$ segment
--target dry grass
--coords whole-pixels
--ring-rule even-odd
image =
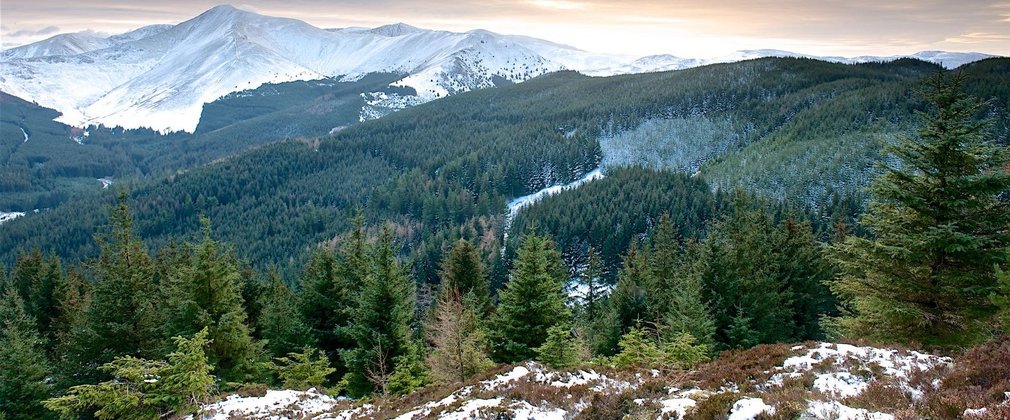
[[[781,365],[788,357],[800,354],[800,352],[792,350],[790,344],[759,345],[747,350],[734,350],[721,353],[717,359],[702,365],[689,377],[699,388],[714,390],[724,386],[734,384],[738,386],[741,392],[751,391],[755,385],[765,382],[775,373],[774,368]]]

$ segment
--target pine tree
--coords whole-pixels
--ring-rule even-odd
[[[441,282],[440,295],[453,294],[461,298],[471,293],[475,299],[475,309],[482,318],[490,316],[493,310],[493,305],[490,294],[490,287],[485,268],[476,249],[470,242],[463,240],[458,240],[450,252],[443,260],[440,275]]]
[[[411,337],[411,324],[415,316],[414,297],[414,284],[406,275],[395,257],[392,234],[387,227],[381,234],[378,242],[370,251],[370,266],[350,318],[352,322],[346,330],[356,343],[355,348],[343,351],[341,355],[348,369],[344,379],[351,394],[357,396],[365,395],[378,391],[384,395],[388,394],[388,382],[396,366],[397,358],[407,353]]]
[[[436,381],[449,384],[461,383],[493,366],[486,352],[487,342],[481,319],[473,309],[473,304],[477,299],[461,299],[447,293],[439,300],[432,318],[427,324],[425,330],[426,337],[433,347],[432,351],[426,360]]]
[[[976,120],[987,104],[968,96],[961,90],[962,78],[939,75],[930,81],[926,95],[933,108],[926,116],[917,136],[902,139],[887,150],[900,161],[900,165],[883,167],[883,172],[871,186],[873,200],[861,222],[872,232],[873,238],[850,237],[834,250],[844,272],[831,288],[842,301],[847,312],[833,322],[843,335],[887,341],[917,342],[930,347],[968,346],[986,338],[988,323],[995,309],[987,297],[997,287],[994,266],[1000,262],[1009,241],[1010,210],[997,196],[1010,188],[1005,150],[985,139],[991,119]]]
[[[9,419],[37,419],[49,417],[49,413],[42,407],[41,402],[50,396],[52,387],[48,380],[50,373],[50,364],[45,355],[45,343],[37,332],[34,320],[24,309],[25,304],[14,288],[8,286],[0,300],[0,414],[6,414]]]
[[[673,366],[680,369],[690,369],[709,358],[710,349],[708,345],[698,343],[690,333],[680,333],[662,344],[661,350],[662,354],[662,359],[665,364]]]
[[[577,364],[579,360],[578,357],[580,353],[570,327],[563,324],[549,327],[544,344],[536,348],[537,356],[536,360],[552,368],[559,369],[568,368]]]
[[[510,278],[499,295],[500,302],[491,332],[493,359],[499,362],[514,362],[533,359],[536,355],[535,349],[544,343],[549,327],[569,322],[570,314],[565,305],[565,298],[563,288],[567,274],[559,253],[550,239],[533,234],[524,237],[515,261],[515,267],[510,274]]]

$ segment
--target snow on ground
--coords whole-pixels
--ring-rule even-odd
[[[115,182],[114,181],[113,179],[108,177],[103,177],[105,178],[100,178],[96,179],[102,184],[102,189],[106,189]]]
[[[848,420],[893,420],[894,416],[890,414],[875,412],[871,412],[865,409],[855,408],[849,407],[836,401],[810,401],[807,410],[808,414],[819,419]]]
[[[775,413],[775,408],[767,404],[760,398],[744,398],[734,403],[730,414],[728,418],[730,420],[747,420],[755,418],[762,413],[773,414]]]
[[[920,397],[922,392],[908,385],[909,376],[914,371],[925,371],[939,365],[946,365],[953,362],[950,358],[934,356],[914,351],[902,351],[869,347],[860,347],[847,344],[822,343],[816,347],[808,350],[805,354],[788,358],[781,367],[782,372],[775,374],[767,385],[781,385],[784,379],[798,377],[820,366],[831,370],[827,372],[816,372],[813,389],[841,398],[859,395],[873,379],[872,375],[856,374],[852,372],[872,372],[876,369],[880,370],[882,375],[896,379],[904,390],[916,398]]]
[[[29,140],[29,136],[27,132],[21,127],[19,127],[23,135],[23,142],[25,143]]]
[[[919,391],[908,385],[908,378],[918,369],[930,369],[952,363],[950,359],[916,352],[839,344],[821,343],[808,347],[803,345],[792,347],[794,355],[766,372],[772,378],[751,388],[730,382],[717,389],[677,388],[682,382],[673,378],[657,396],[654,382],[645,387],[646,381],[665,380],[661,371],[616,372],[586,368],[568,371],[555,371],[533,362],[516,365],[483,381],[460,387],[444,396],[386,413],[381,405],[366,404],[352,408],[349,404],[314,391],[270,391],[263,397],[230,397],[205,407],[200,419],[223,419],[231,417],[270,419],[302,418],[346,420],[364,418],[387,417],[403,420],[427,418],[458,419],[482,418],[563,419],[576,417],[592,404],[596,396],[631,395],[636,417],[683,419],[702,402],[716,395],[729,395],[725,414],[732,420],[754,419],[762,414],[776,414],[775,393],[788,379],[813,374],[814,379],[799,403],[807,408],[800,415],[803,419],[874,420],[894,420],[894,415],[849,406],[841,402],[843,398],[856,396],[875,380],[890,379],[914,396]],[[964,416],[969,417],[980,414],[969,409]]]
[[[204,420],[225,420],[233,418],[262,419],[291,418],[305,418],[324,413],[334,408],[338,400],[311,389],[307,391],[281,390],[269,390],[265,396],[259,397],[243,397],[236,395],[232,395],[223,400],[203,407],[197,418]]]
[[[11,221],[26,214],[23,212],[0,212],[0,224]]]

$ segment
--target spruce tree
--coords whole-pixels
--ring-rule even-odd
[[[82,348],[78,356],[82,366],[77,380],[93,383],[98,377],[98,366],[112,361],[116,356],[135,355],[152,357],[159,354],[163,335],[155,298],[157,294],[153,263],[145,246],[135,234],[133,228],[133,220],[125,200],[125,193],[121,193],[118,204],[111,210],[110,225],[106,231],[96,236],[100,250],[99,257],[88,265],[93,279],[92,303],[88,309],[86,326],[81,331]]]
[[[300,352],[291,352],[285,357],[277,357],[273,366],[284,388],[293,389],[307,389],[311,387],[319,388],[327,381],[327,377],[336,371],[330,366],[328,358],[320,350],[306,347]]]
[[[314,251],[301,276],[297,304],[298,308],[316,346],[328,355],[339,376],[347,373],[340,352],[353,348],[356,344],[355,339],[347,333],[355,300],[369,271],[369,264],[366,252],[366,237],[363,218],[360,214],[353,219],[353,228],[338,252],[326,247],[319,248]]]
[[[605,268],[600,254],[594,247],[590,246],[587,251],[587,260],[585,268],[579,272],[578,277],[580,288],[584,293],[580,297],[583,308],[584,316],[585,320],[595,320],[601,311],[601,303],[604,299],[607,290],[604,282]]]
[[[455,243],[451,251],[443,260],[440,275],[441,282],[440,295],[452,294],[461,298],[471,293],[474,298],[475,309],[482,318],[492,315],[493,307],[490,292],[490,286],[485,268],[480,258],[478,250],[469,242],[461,239]]]
[[[4,414],[10,419],[37,419],[51,417],[40,403],[51,395],[52,387],[48,380],[51,373],[50,364],[45,355],[45,343],[38,333],[34,320],[24,309],[25,303],[12,287],[8,287],[0,300],[0,414]]]
[[[570,313],[565,304],[563,289],[567,275],[560,254],[551,240],[531,233],[524,238],[517,255],[509,280],[499,294],[500,303],[491,330],[493,360],[507,363],[533,359],[536,355],[536,348],[543,344],[549,328],[570,321]]]
[[[961,88],[963,81],[959,75],[951,78],[941,74],[930,80],[926,97],[932,106],[916,136],[903,138],[887,150],[899,161],[900,165],[886,166],[870,188],[873,199],[861,222],[873,233],[871,238],[850,237],[834,250],[844,271],[831,289],[844,301],[845,313],[833,323],[844,336],[896,342],[916,342],[929,347],[968,346],[986,339],[989,320],[996,309],[988,298],[996,286],[995,266],[999,264],[1009,241],[1010,210],[998,196],[1010,187],[1005,150],[986,139],[992,119],[976,119],[987,108],[985,103],[966,95]]]
[[[568,325],[560,324],[549,328],[547,334],[544,344],[536,348],[537,356],[536,360],[552,368],[559,369],[563,369],[571,367],[575,365],[579,362],[579,350],[571,329]]]
[[[240,290],[240,275],[237,261],[232,251],[211,237],[210,222],[203,218],[203,237],[199,243],[188,244],[189,254],[171,274],[164,293],[167,311],[165,316],[169,335],[189,336],[205,328],[209,330],[208,358],[221,378],[229,382],[240,382],[256,380],[259,373],[257,366],[262,356],[260,343],[255,342],[247,325],[247,318]]]
[[[399,358],[407,353],[412,334],[411,327],[415,314],[414,299],[414,284],[404,272],[397,260],[393,244],[393,235],[387,227],[381,234],[379,240],[369,252],[370,266],[351,314],[351,324],[346,330],[355,343],[355,347],[340,353],[348,370],[344,378],[350,395],[361,396],[377,391],[384,395],[389,393],[388,384]]]
[[[594,327],[596,331],[593,347],[596,354],[611,355],[618,351],[618,343],[622,336],[635,326],[648,321],[649,317],[647,293],[643,285],[651,282],[651,272],[648,266],[647,251],[641,250],[633,243],[624,259],[624,264],[618,274],[617,284],[608,299],[605,313]]]
[[[266,348],[271,355],[280,356],[295,352],[311,344],[311,334],[309,329],[302,320],[298,307],[291,303],[296,302],[296,296],[286,284],[281,280],[276,272],[271,272],[269,276],[270,279],[266,289],[261,296],[261,310],[256,323],[260,337],[266,340]]]
[[[716,325],[707,305],[704,300],[703,277],[708,257],[703,247],[693,242],[688,245],[682,264],[676,268],[672,274],[671,289],[667,294],[669,298],[667,308],[661,320],[661,329],[664,335],[676,338],[686,333],[701,345],[712,347]]]

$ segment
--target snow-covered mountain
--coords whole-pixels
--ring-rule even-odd
[[[549,72],[568,69],[595,76],[680,69],[713,63],[768,56],[800,56],[793,53],[768,50],[746,51],[727,57],[703,60],[665,55],[642,57],[592,53],[530,37],[502,35],[482,30],[461,33],[420,29],[402,23],[372,28],[321,29],[298,20],[265,16],[228,6],[217,6],[190,20],[174,25],[153,25],[112,37],[90,32],[67,34],[0,52],[0,90],[64,113],[59,120],[75,127],[98,123],[129,128],[148,127],[161,131],[195,131],[204,105],[232,92],[255,88],[263,84],[336,77],[351,81],[370,73],[385,72],[405,75],[392,85],[413,88],[417,95],[406,97],[376,93],[366,97],[371,107],[396,109],[463,91],[493,86],[501,81],[520,82]],[[985,58],[982,54],[922,53],[922,58],[950,65]],[[362,111],[363,119],[382,113]],[[860,57],[858,61],[870,61],[875,58]]]

